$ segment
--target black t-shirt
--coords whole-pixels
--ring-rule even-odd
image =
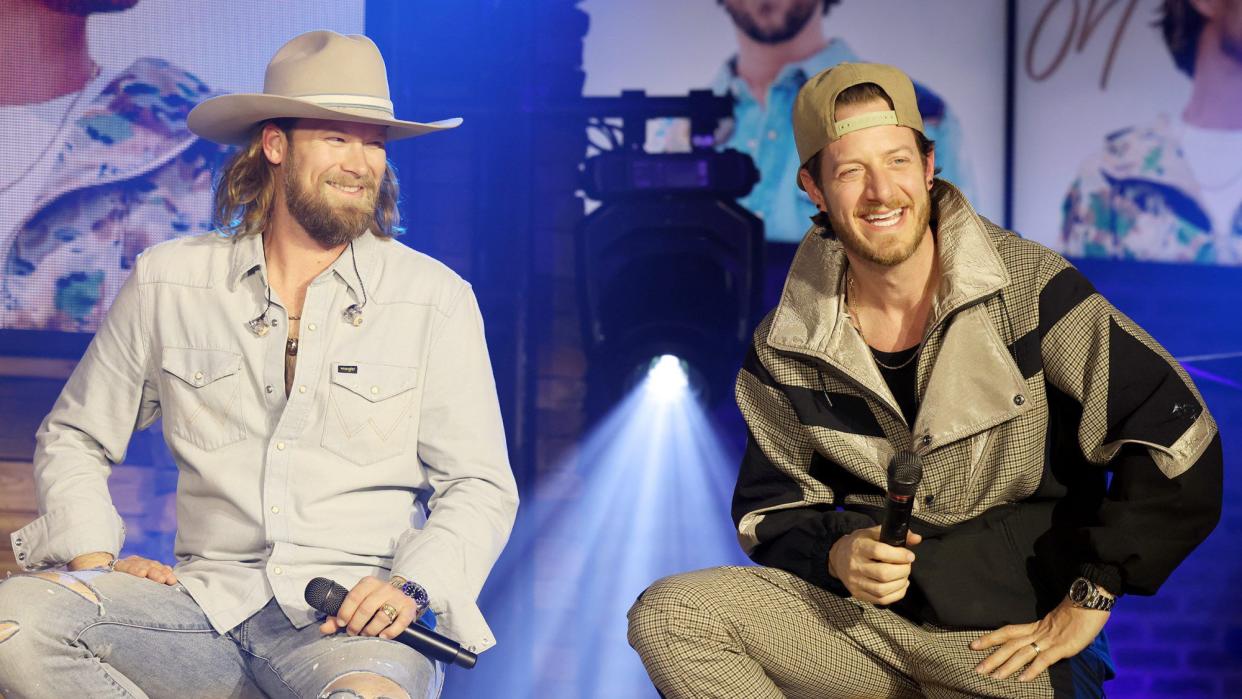
[[[877,365],[890,390],[894,396],[908,426],[912,428],[918,407],[916,384],[917,361],[912,357],[919,349],[919,344],[896,352],[885,352],[870,348],[878,362]],[[902,368],[888,369],[884,365]]]

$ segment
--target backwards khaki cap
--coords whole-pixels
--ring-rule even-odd
[[[799,91],[793,109],[793,131],[800,161],[804,166],[808,160],[830,143],[853,131],[880,125],[906,126],[924,134],[923,122],[918,107],[913,83],[908,76],[898,69],[889,65],[866,63],[841,63],[812,76]],[[860,114],[838,122],[833,117],[837,97],[848,88],[865,83],[874,83],[882,89],[893,103],[894,109]]]

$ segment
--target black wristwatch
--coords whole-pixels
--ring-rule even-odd
[[[1073,606],[1077,608],[1105,611],[1110,611],[1116,602],[1116,598],[1105,595],[1101,587],[1085,577],[1079,577],[1072,582],[1068,596]]]

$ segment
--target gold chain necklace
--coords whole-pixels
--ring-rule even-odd
[[[22,172],[18,174],[15,178],[0,186],[0,193],[5,193],[27,177],[44,158],[52,147],[60,141],[70,116],[76,108],[92,82],[99,76],[101,69],[99,65],[95,64],[93,72],[61,117],[61,121],[52,136],[37,155]]]
[[[861,325],[861,321],[850,305],[849,298],[855,291],[853,275],[847,270],[846,272],[847,290],[845,301],[847,312],[852,324],[861,337],[866,341]],[[875,355],[875,350],[868,345],[873,361],[881,368],[891,371],[895,371],[905,368],[920,355],[926,338],[922,338],[913,354],[905,361],[895,366],[888,365],[880,361]]]

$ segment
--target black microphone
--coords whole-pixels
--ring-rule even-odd
[[[410,647],[431,658],[467,669],[473,668],[477,661],[477,655],[462,648],[458,643],[415,622],[402,631],[394,640]],[[316,577],[307,584],[304,594],[305,600],[311,607],[332,617],[336,615],[349,590],[334,581],[323,577]]]
[[[909,451],[902,451],[895,454],[890,463],[888,470],[888,480],[883,521],[879,537],[879,541],[892,546],[905,546],[914,500],[914,496],[922,475],[921,459],[916,453]]]

